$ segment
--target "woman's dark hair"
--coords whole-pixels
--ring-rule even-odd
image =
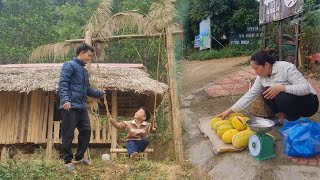
[[[146,118],[146,119],[144,120],[149,121],[151,117],[151,112],[149,111],[144,107],[140,107],[140,109],[144,110]]]
[[[268,49],[264,50],[261,50],[256,52],[252,55],[250,60],[253,61],[254,61],[259,65],[265,65],[266,61],[267,62],[271,64],[274,64],[277,60],[278,62],[278,58],[270,54],[270,50]]]
[[[84,43],[80,45],[79,45],[76,50],[76,56],[77,56],[82,52],[86,53],[89,49],[91,52],[94,52],[94,48],[91,46],[85,43]]]

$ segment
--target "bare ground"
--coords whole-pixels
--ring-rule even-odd
[[[292,164],[291,160],[283,153],[282,144],[281,140],[275,143],[276,158],[260,162],[255,160],[249,155],[247,150],[236,153],[225,153],[217,155],[213,153],[211,143],[200,131],[197,125],[199,118],[213,116],[229,107],[233,104],[232,98],[228,96],[224,97],[209,97],[204,91],[204,87],[234,71],[238,65],[247,61],[249,57],[241,57],[237,58],[230,58],[217,60],[203,61],[194,61],[190,62],[186,61],[182,63],[180,82],[181,91],[182,112],[184,116],[184,136],[185,156],[190,162],[209,175],[211,179],[272,179],[320,179],[319,166],[305,166]],[[319,113],[312,118],[320,119]],[[233,98],[236,100],[241,96]]]

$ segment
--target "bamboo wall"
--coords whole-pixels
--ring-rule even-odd
[[[60,120],[58,119],[54,119],[54,117],[59,118],[59,115],[55,114],[55,108],[57,108],[58,99],[55,92],[45,92],[41,90],[37,90],[29,93],[9,92],[0,91],[0,144],[22,144],[31,143],[38,144],[53,143],[51,144],[61,143]],[[149,96],[127,92],[121,92],[117,91],[117,102],[115,105],[119,116],[132,117],[136,111],[141,107],[144,106],[152,112],[153,110],[154,96]],[[90,143],[98,144],[111,143],[111,134],[108,122],[106,121],[100,121],[99,119],[91,118],[91,136]],[[103,105],[100,109],[100,114],[106,115],[105,108]],[[111,90],[107,94],[108,102],[112,101]],[[78,132],[76,129],[73,143],[77,143]],[[112,110],[111,102],[108,108]]]
[[[47,125],[48,121],[49,107],[53,105],[53,102],[49,102],[49,94],[42,91],[35,91],[29,94],[25,93],[11,92],[0,92],[0,143],[3,144],[29,143],[33,143],[37,144],[46,142],[47,134]]]
[[[60,119],[54,119],[54,106],[57,98],[54,92],[46,92],[39,90],[28,93],[10,92],[0,92],[0,144],[23,144],[27,143],[42,144],[46,143],[50,141],[54,143],[61,143],[60,123]],[[100,122],[96,119],[91,125],[91,138],[90,143],[111,143],[109,132],[108,134],[107,122]],[[76,138],[79,132],[75,129],[75,136]],[[77,143],[78,139],[74,138],[73,143]],[[47,135],[51,134],[52,139]]]

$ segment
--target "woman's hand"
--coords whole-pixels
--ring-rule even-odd
[[[280,92],[284,92],[285,90],[285,86],[283,85],[275,85],[268,88],[268,89],[263,92],[263,95],[265,99],[274,99]]]
[[[221,117],[221,119],[225,119],[231,114],[235,112],[230,108],[229,109],[217,115],[217,117]]]

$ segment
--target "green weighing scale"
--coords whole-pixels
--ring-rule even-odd
[[[255,132],[249,139],[249,143],[248,144],[250,155],[257,160],[260,161],[272,158],[276,156],[274,152],[274,142],[273,137],[267,134],[266,133],[272,130],[272,129],[275,124],[274,122],[270,120],[257,117],[254,117],[247,121],[247,123],[249,126],[251,130]]]

